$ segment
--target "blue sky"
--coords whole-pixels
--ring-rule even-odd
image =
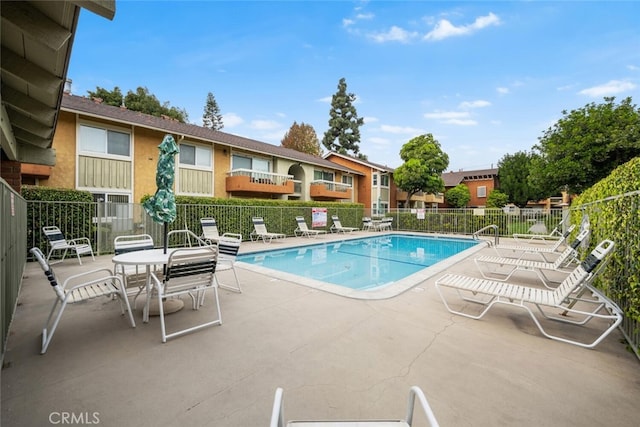
[[[213,93],[224,117],[223,131],[277,145],[294,122],[312,124],[320,140],[327,129],[331,99],[340,78],[345,77],[348,91],[356,95],[357,114],[365,119],[359,148],[371,161],[393,167],[400,166],[399,148],[415,136],[431,132],[450,158],[449,170],[494,168],[504,155],[530,150],[549,127],[562,117],[562,112],[604,102],[602,97],[615,96],[618,101],[631,95],[636,105],[640,100],[640,2],[452,1],[145,1],[117,0],[113,22],[82,10],[68,73],[74,94],[83,96],[98,86],[111,90],[117,85],[124,93],[143,85],[162,102],[187,110],[190,122],[200,125],[208,91]]]

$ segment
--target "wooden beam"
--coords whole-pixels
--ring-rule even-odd
[[[8,112],[11,124],[14,128],[22,129],[33,134],[38,136],[42,138],[52,138],[54,129],[50,126],[47,126],[37,122],[14,110],[9,110]]]
[[[2,99],[3,103],[13,109],[21,112],[26,116],[31,118],[47,126],[53,127],[57,111],[56,107],[51,107],[40,102],[8,86],[2,86]]]
[[[49,149],[40,148],[24,143],[26,144],[20,144],[19,148],[17,161],[25,163],[37,164],[42,165],[55,166],[56,162],[56,157],[55,150],[48,148]]]
[[[42,138],[38,136],[24,130],[18,128],[14,128],[14,135],[17,141],[18,141],[22,144],[26,143],[42,148],[48,148],[51,146],[52,140],[48,138]]]
[[[0,124],[1,130],[0,145],[7,156],[11,160],[17,160],[17,145],[9,117],[6,109],[4,103],[0,105]]]
[[[62,83],[62,79],[41,68],[3,46],[0,52],[1,56],[1,66],[3,74],[6,73],[28,85],[34,85],[50,94],[54,94],[58,93]]]
[[[0,13],[2,17],[2,25],[13,25],[22,31],[25,36],[33,39],[57,52],[70,40],[72,33],[68,30],[58,24],[36,8],[26,2],[18,1],[3,1],[0,9]]]

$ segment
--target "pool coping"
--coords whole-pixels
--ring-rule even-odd
[[[393,298],[411,289],[483,249],[487,247],[488,242],[480,239],[477,244],[433,265],[392,283],[371,289],[357,290],[317,280],[240,261],[236,261],[235,265],[240,268],[258,273],[276,280],[282,280],[322,291],[349,298],[367,300],[377,300]],[[259,250],[243,251],[242,255],[262,252],[266,250],[288,249],[315,245],[324,243],[329,244],[340,241],[353,240],[370,237],[399,234],[435,238],[473,239],[465,236],[424,233],[416,233],[397,231],[377,232],[373,234],[352,233],[342,236],[340,240],[323,241],[317,239],[307,242],[284,247],[270,247]]]

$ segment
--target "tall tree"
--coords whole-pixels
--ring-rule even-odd
[[[207,96],[206,102],[202,119],[203,119],[203,126],[215,130],[220,130],[224,127],[222,114],[220,114],[220,110],[213,94],[210,91]]]
[[[534,153],[521,152],[513,154],[508,154],[502,157],[498,163],[498,171],[499,187],[502,192],[508,195],[508,201],[521,208],[526,206],[528,201],[533,200],[538,200],[544,198],[542,193],[533,183],[530,178],[533,159],[537,157]]]
[[[359,129],[364,123],[364,119],[358,117],[356,109],[353,104],[356,99],[355,93],[347,93],[347,86],[345,78],[340,78],[338,85],[338,90],[332,97],[330,113],[330,117],[328,122],[329,128],[324,134],[322,142],[323,146],[328,150],[342,154],[350,154],[357,155],[359,152],[360,133]]]
[[[112,92],[100,87],[97,87],[95,92],[87,91],[90,97],[102,98],[104,104],[115,106],[120,106],[124,105],[127,109],[140,112],[158,117],[163,115],[185,123],[189,120],[186,110],[170,106],[169,101],[161,104],[155,95],[151,94],[146,87],[138,87],[135,92],[129,90],[124,98],[120,89],[116,86]]]
[[[632,102],[631,97],[626,98],[619,104],[615,104],[615,97],[604,97],[605,103],[601,104],[590,103],[579,109],[569,111],[562,111],[563,117],[554,125],[546,131],[534,148],[540,155],[533,163],[532,178],[537,186],[545,191],[545,196],[552,196],[565,189],[573,193],[580,193],[608,175],[615,168],[640,154],[640,111]]]
[[[436,194],[444,191],[444,183],[441,177],[442,172],[449,166],[449,158],[447,154],[443,152],[438,141],[434,139],[431,133],[415,137],[402,146],[400,152],[400,156],[404,163],[394,170],[394,180],[398,188],[407,192],[406,206],[409,205],[410,199],[413,195],[421,191],[430,194]]]
[[[295,150],[317,156],[321,155],[321,147],[316,132],[312,126],[304,123],[298,124],[294,120],[294,122],[283,138],[281,142],[282,147],[290,148]]]

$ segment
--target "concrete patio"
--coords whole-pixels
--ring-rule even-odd
[[[41,330],[54,297],[38,264],[28,262],[10,334],[2,372],[2,426],[40,426],[63,423],[63,418],[106,426],[268,426],[276,387],[284,387],[285,419],[403,418],[410,385],[421,386],[441,426],[635,426],[640,418],[640,363],[626,347],[619,331],[615,331],[595,349],[589,350],[543,338],[525,311],[509,307],[495,307],[486,317],[476,321],[448,313],[434,286],[437,274],[394,298],[371,300],[348,298],[242,268],[237,268],[243,289],[241,294],[220,290],[223,324],[161,343],[158,317],[152,317],[149,324],[143,324],[140,303],[134,313],[138,327],[131,328],[115,300],[99,299],[67,309],[46,355],[39,355]],[[53,267],[60,279],[89,268],[112,267],[111,256],[101,256],[94,262],[84,257],[81,267],[73,257]],[[310,243],[307,238],[289,238],[270,244],[243,242],[241,252]],[[447,268],[451,271],[480,277],[472,256]],[[212,304],[197,312],[186,310],[170,315],[166,321],[174,325],[206,313]],[[523,273],[511,280],[534,284],[535,275]],[[592,325],[572,328],[574,337],[591,332]],[[311,241],[328,241],[345,236],[328,235]],[[493,249],[483,248],[478,254],[493,254]],[[415,425],[426,425],[419,413]],[[557,323],[554,330],[571,327]],[[372,233],[358,232],[353,237]]]

